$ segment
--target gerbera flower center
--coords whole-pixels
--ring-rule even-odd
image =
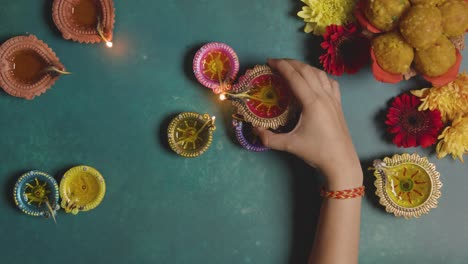
[[[424,112],[421,112],[416,109],[412,109],[406,111],[401,114],[400,118],[400,122],[402,126],[403,129],[408,132],[415,135],[419,134],[427,129],[429,124],[428,125],[428,120]]]

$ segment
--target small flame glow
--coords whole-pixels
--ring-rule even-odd
[[[216,117],[214,116],[212,116],[212,123],[215,123]]]
[[[112,48],[113,47],[113,43],[108,41],[107,40],[106,45],[107,47]]]
[[[225,93],[221,93],[219,97],[220,100],[223,101],[227,99],[227,97]]]

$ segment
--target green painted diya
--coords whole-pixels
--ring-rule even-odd
[[[374,183],[376,188],[376,195],[380,198],[379,202],[385,207],[387,212],[392,213],[399,218],[401,216],[407,219],[420,217],[421,215],[429,213],[430,210],[437,207],[438,201],[441,195],[440,191],[442,184],[439,178],[440,174],[437,172],[434,164],[430,163],[426,157],[421,157],[417,154],[406,154],[396,155],[390,158],[386,157],[382,160],[374,160],[375,175],[376,179]]]

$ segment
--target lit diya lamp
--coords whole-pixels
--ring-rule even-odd
[[[104,197],[106,189],[104,178],[97,169],[87,166],[76,166],[67,171],[64,175],[60,183],[60,195],[62,199],[61,203],[61,207],[68,213],[76,214],[81,211],[88,211],[94,209],[100,204]]]
[[[13,195],[16,206],[24,213],[33,216],[42,216],[47,218],[51,217],[55,220],[56,212],[61,207],[58,205],[59,199],[59,189],[57,183],[54,178],[46,173],[38,171],[31,171],[22,175],[15,184]]]
[[[239,82],[232,87],[232,92],[224,92],[220,94],[220,100],[231,100],[233,105],[237,108],[237,113],[244,118],[245,121],[251,123],[253,126],[274,129],[284,126],[288,123],[293,99],[292,95],[289,88],[283,78],[273,73],[270,67],[263,65],[257,65],[252,69],[248,70],[244,76],[240,77]]]
[[[432,208],[436,208],[441,194],[440,190],[442,186],[440,179],[440,174],[436,170],[435,165],[429,162],[427,158],[414,154],[405,154],[399,155],[394,155],[392,158],[386,157],[382,160],[378,160],[374,161],[374,175],[377,177],[374,183],[376,187],[376,195],[380,197],[380,203],[385,207],[387,212],[392,213],[396,216],[402,216],[407,219],[421,216],[423,214],[427,214]]]
[[[199,82],[206,87],[213,90],[214,93],[218,94],[225,91],[229,91],[233,82],[237,76],[239,69],[239,63],[238,56],[231,47],[223,43],[212,42],[204,45],[197,52],[193,61],[193,70],[196,77]]]
[[[193,112],[183,112],[176,116],[170,123],[168,129],[168,139],[171,149],[179,155],[186,157],[197,157],[207,151],[212,142],[213,132],[216,128],[215,125],[215,116],[211,117],[207,114],[201,114]]]
[[[250,151],[257,152],[261,152],[269,150],[269,148],[265,147],[262,143],[261,139],[255,134],[253,130],[254,128],[251,123],[245,121],[241,116],[237,115],[233,115],[232,123],[235,131],[236,138],[242,147]]]
[[[56,55],[43,41],[39,40],[33,35],[21,36],[14,37],[8,40],[0,46],[0,86],[10,95],[31,100],[36,96],[40,95],[50,88],[62,74],[69,74]]]
[[[53,7],[53,20],[65,39],[69,39],[83,43],[95,43],[104,42],[110,49],[113,45],[112,41],[113,35],[113,29],[115,21],[115,12],[113,0],[54,0]]]

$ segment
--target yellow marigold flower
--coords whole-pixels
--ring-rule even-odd
[[[455,80],[444,86],[440,87],[426,88],[419,90],[410,91],[416,96],[420,97],[422,103],[419,107],[420,112],[428,109],[432,110],[437,109],[441,112],[443,122],[454,120],[459,115],[463,115],[468,114],[468,76],[466,72],[458,75]]]
[[[451,154],[454,159],[458,158],[463,163],[463,154],[468,151],[468,115],[463,116],[459,115],[461,116],[456,117],[450,126],[446,127],[439,137],[440,141],[436,148],[438,158],[442,158],[449,154]]]
[[[302,8],[302,10],[297,15],[302,18],[303,18],[306,23],[304,30],[307,33],[313,32],[313,34],[318,35],[323,35],[327,26],[334,24],[335,25],[342,25],[353,20],[353,16],[352,14],[355,4],[356,0],[300,0],[307,5]]]

